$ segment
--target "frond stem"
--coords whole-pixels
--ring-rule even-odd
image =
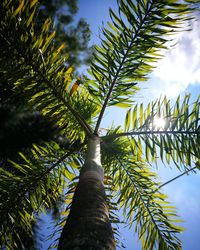
[[[120,160],[117,156],[117,158],[121,166],[128,176],[131,181],[132,184],[136,191],[136,193],[137,191],[139,195],[141,200],[149,215],[152,221],[155,226],[156,230],[157,228],[158,233],[162,239],[162,233],[161,233],[157,224],[150,210],[148,205],[149,203],[149,198],[147,203],[146,203],[139,189],[135,184],[134,181],[127,170],[124,166],[121,160],[121,158]]]
[[[200,135],[200,132],[198,131],[193,131],[181,130],[183,131],[178,130],[170,131],[159,130],[155,131],[138,131],[128,132],[124,132],[116,134],[113,134],[100,137],[103,139],[116,139],[121,137],[136,136],[146,135],[161,134],[173,134],[171,135],[180,134],[196,135]]]
[[[90,137],[93,133],[92,129],[82,116],[75,110],[74,110],[64,98],[59,95],[55,88],[49,80],[45,77],[44,73],[39,70],[37,65],[32,63],[29,63],[29,64],[36,73],[46,82],[53,92],[56,97],[60,97],[59,98],[71,113],[76,119],[81,126],[85,131],[88,136]],[[2,35],[1,34],[1,38],[8,44],[13,47],[16,52],[23,58],[24,58],[26,62],[30,61],[27,55],[22,52],[24,50],[19,51],[12,43],[12,41],[10,42],[9,38]],[[43,67],[45,67],[44,61],[43,63]],[[44,69],[43,70],[44,72]]]
[[[85,142],[83,142],[83,143],[79,145],[79,147],[72,148],[72,149],[62,156],[49,168],[45,171],[39,176],[35,178],[35,179],[28,187],[24,192],[25,193],[29,191],[31,189],[36,185],[38,181],[42,180],[42,178],[43,178],[55,168],[68,157],[76,151],[80,150],[85,144]]]
[[[45,77],[43,73],[39,72],[38,71],[38,75],[39,73],[43,79],[50,87],[54,93],[55,97],[56,95],[63,103],[64,104],[65,104],[67,108],[76,119],[78,122],[82,127],[85,131],[88,136],[90,137],[93,133],[92,129],[89,125],[81,115],[80,113],[79,113],[69,105],[69,103],[65,100],[66,99],[60,96],[60,95],[58,96],[58,93],[55,89],[54,87],[49,80]],[[33,64],[32,66],[37,73],[37,68],[38,67],[33,67],[35,66]]]
[[[21,198],[25,197],[26,193],[33,189],[37,184],[40,180],[41,180],[49,173],[55,168],[68,157],[76,151],[81,149],[86,143],[84,141],[83,143],[78,146],[80,147],[73,148],[62,156],[49,168],[45,170],[42,174],[37,177],[31,182],[29,181],[24,183],[24,187],[28,187],[23,190],[23,186],[21,189],[22,189],[22,192],[18,194],[14,200],[13,199],[12,203],[17,202],[19,202],[20,198]],[[7,204],[5,203],[2,209],[3,212],[4,210],[5,206],[7,209]],[[12,208],[12,206],[9,207]]]
[[[197,168],[197,166],[194,167],[183,172],[182,174],[178,175],[164,183],[158,186],[158,188],[157,188],[152,192],[155,193],[160,189],[170,183],[187,174]]]

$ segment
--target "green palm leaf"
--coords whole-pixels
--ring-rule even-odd
[[[169,164],[171,160],[175,163],[178,168],[188,166],[190,166],[199,159],[200,152],[199,143],[200,138],[199,115],[199,106],[200,108],[199,98],[192,104],[190,104],[190,96],[186,95],[181,103],[179,96],[173,106],[168,99],[165,97],[154,102],[149,103],[146,109],[144,111],[142,103],[140,106],[136,105],[127,112],[125,120],[125,132],[119,133],[119,132],[114,135],[110,135],[107,139],[111,138],[115,138],[123,136],[128,136],[134,149],[135,155],[141,155],[145,156],[147,161],[156,163],[158,158]],[[161,127],[157,127],[156,122],[158,118],[162,118],[164,123]]]
[[[0,70],[15,86],[16,91],[21,91],[29,100],[30,104],[41,112],[54,120],[59,127],[65,127],[65,131],[70,139],[85,138],[81,128],[87,133],[91,133],[91,129],[88,124],[91,120],[94,111],[94,107],[91,103],[90,98],[81,99],[79,103],[78,94],[70,96],[70,85],[72,81],[72,69],[65,66],[66,55],[61,58],[60,54],[63,44],[60,48],[55,49],[52,42],[55,35],[54,31],[50,32],[52,28],[51,20],[47,19],[40,30],[31,20],[35,19],[37,10],[37,1],[34,1],[31,5],[27,2],[22,1],[19,7],[15,12],[11,7],[11,1],[5,1],[1,9],[1,53]],[[86,107],[77,112],[76,107]],[[86,110],[90,113],[90,117],[86,114]],[[6,67],[5,61],[10,67]]]
[[[168,37],[181,30],[180,26],[191,18],[190,14],[194,7],[192,4],[180,3],[176,1],[146,1],[140,0],[135,3],[129,0],[118,0],[119,9],[117,13],[110,9],[110,16],[112,23],[108,22],[108,28],[102,28],[103,36],[101,46],[96,47],[95,59],[92,64],[90,72],[96,81],[95,84],[90,86],[90,90],[96,97],[100,103],[106,102],[106,105],[114,105],[123,103],[130,105],[130,97],[138,90],[137,83],[146,80],[148,75],[153,69],[156,63],[162,56],[163,49],[167,48]]]
[[[142,241],[142,249],[181,249],[181,244],[177,236],[183,229],[173,223],[181,222],[180,221],[176,213],[176,209],[166,200],[167,196],[161,193],[159,188],[160,184],[156,181],[157,177],[155,173],[153,173],[142,158],[133,156],[134,148],[131,147],[127,139],[118,138],[111,143],[103,142],[105,150],[103,157],[103,161],[105,165],[105,170],[106,176],[109,176],[110,189],[114,199],[121,209],[123,209],[125,221],[136,228],[135,230]]]
[[[49,143],[42,146],[33,145],[31,152],[28,157],[20,152],[18,162],[20,163],[11,161],[9,166],[0,167],[0,205],[1,224],[0,237],[0,241],[2,246],[9,246],[9,242],[12,242],[13,247],[16,243],[16,250],[20,246],[18,245],[15,237],[18,233],[19,228],[24,230],[28,234],[32,235],[32,224],[36,222],[37,218],[44,209],[52,207],[60,197],[64,196],[63,192],[67,185],[73,181],[77,174],[80,167],[76,155],[78,148],[73,148],[66,153],[62,152],[57,144],[53,143]],[[17,240],[20,240],[20,235],[18,235]]]

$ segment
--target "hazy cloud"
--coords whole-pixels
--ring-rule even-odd
[[[159,85],[156,84],[154,83],[155,87],[159,86],[159,90],[156,87],[156,94],[159,91],[161,95],[163,93],[170,97],[175,97],[187,88],[189,84],[200,84],[200,22],[195,22],[192,27],[192,31],[187,31],[180,33],[177,39],[178,41],[177,45],[171,50],[167,52],[165,57],[160,61],[157,68],[153,72],[152,76],[155,82],[159,82]]]

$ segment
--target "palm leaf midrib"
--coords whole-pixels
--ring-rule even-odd
[[[117,81],[117,79],[122,68],[126,59],[133,44],[138,35],[138,34],[146,20],[149,15],[150,12],[153,7],[154,2],[153,1],[149,8],[146,12],[142,20],[141,21],[140,25],[138,25],[137,30],[136,30],[132,39],[126,51],[126,52],[121,60],[121,61],[118,66],[118,68],[116,72],[116,74],[113,80],[110,85],[110,87],[107,94],[105,99],[101,110],[98,118],[94,132],[95,134],[97,133],[102,119],[106,108],[109,100],[112,93],[112,91]]]
[[[121,160],[117,156],[117,159],[121,167],[128,177],[131,182],[131,183],[133,186],[133,187],[138,194],[142,203],[148,214],[152,223],[153,223],[157,231],[159,236],[167,246],[166,238],[165,240],[165,235],[163,235],[162,231],[164,232],[166,229],[159,228],[159,226],[156,222],[153,215],[152,216],[151,208],[149,207],[149,203],[151,199],[153,203],[153,194],[154,196],[156,192],[160,190],[160,186],[156,189],[149,193],[148,194],[146,193],[148,196],[144,197],[144,194],[141,193],[140,187],[139,187],[135,184],[138,183],[138,180],[134,180],[133,177],[134,176],[131,176],[129,172],[124,165]],[[144,198],[147,198],[147,202],[145,202]],[[172,228],[169,229],[172,230]],[[158,205],[157,203],[156,205]],[[174,229],[175,231],[175,228]]]
[[[59,91],[56,90],[55,86],[56,84],[51,82],[45,75],[43,72],[46,72],[44,68],[42,73],[41,71],[40,71],[38,66],[32,62],[30,62],[30,58],[28,58],[27,54],[23,53],[23,50],[21,50],[17,47],[13,45],[13,43],[14,41],[7,36],[1,34],[1,38],[10,46],[13,47],[13,48],[20,57],[24,59],[22,63],[25,63],[26,61],[26,69],[28,65],[33,69],[36,74],[43,79],[43,80],[51,90],[51,92],[56,98],[62,102],[64,107],[68,107],[67,108],[75,118],[80,125],[85,130],[86,134],[90,136],[92,133],[92,129],[79,112],[76,111],[66,100],[62,95],[60,95]],[[34,75],[32,78],[34,79]],[[43,67],[45,66],[44,64]]]

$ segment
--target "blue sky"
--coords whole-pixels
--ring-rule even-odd
[[[136,97],[136,101],[147,103],[151,100],[154,100],[162,95],[165,95],[172,100],[180,94],[182,96],[187,92],[191,92],[194,100],[200,92],[200,21],[192,25],[192,31],[188,32],[184,32],[176,36],[177,43],[176,47],[167,52],[165,56],[158,64],[156,70],[152,73],[149,81],[145,83],[140,84],[141,90]],[[200,180],[200,174],[185,176],[170,184],[164,187],[164,191],[168,194],[170,200],[177,208],[181,217],[184,221],[182,224],[186,229],[181,236],[183,243],[183,250],[199,250],[199,245],[200,205],[200,194],[199,190]],[[108,11],[109,7],[116,8],[116,0],[79,0],[79,12],[76,17],[77,19],[84,17],[89,24],[92,32],[91,40],[90,44],[94,44],[99,43],[99,28],[109,20],[109,16]],[[122,228],[121,233],[122,240],[125,245],[127,250],[141,250],[140,244],[132,229]],[[125,110],[118,109],[116,110],[112,109],[112,112],[107,111],[105,117],[104,127],[108,126],[115,118],[115,124],[123,124],[125,114]],[[165,181],[177,175],[178,174],[173,165],[169,168],[160,163],[158,172],[161,178]]]

